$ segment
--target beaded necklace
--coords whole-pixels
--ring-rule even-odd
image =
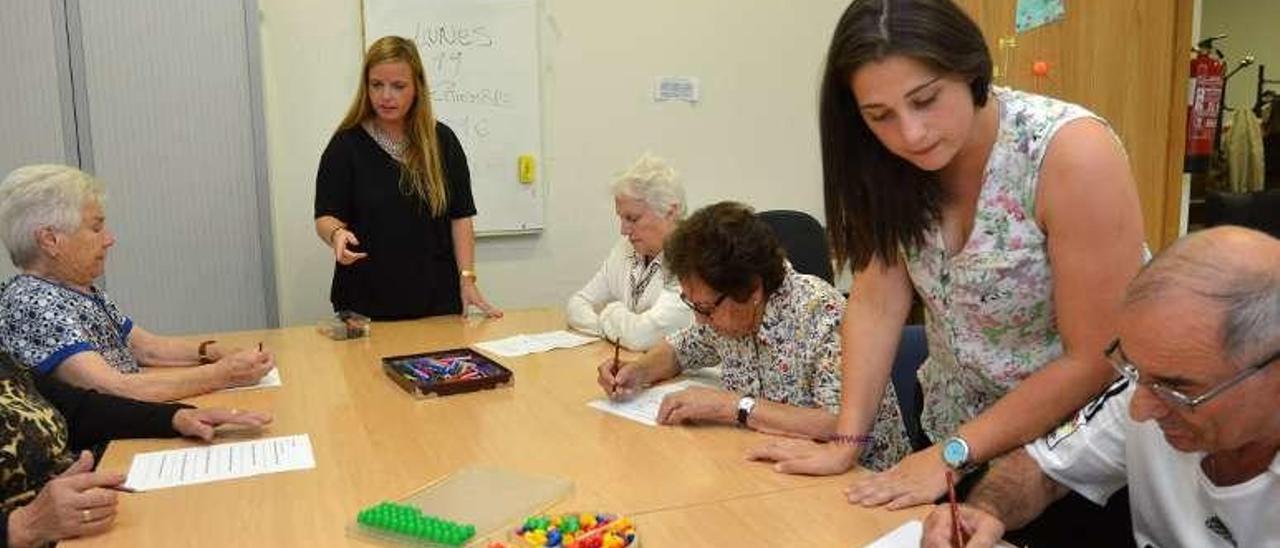
[[[371,120],[362,121],[362,126],[380,148],[394,159],[401,162],[403,161],[403,154],[409,141],[405,138],[397,140]]]

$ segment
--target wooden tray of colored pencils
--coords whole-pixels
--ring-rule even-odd
[[[514,382],[514,376],[510,370],[493,360],[468,348],[461,348],[414,354],[384,357],[381,361],[384,373],[399,386],[416,397],[430,397],[451,395],[508,386]]]

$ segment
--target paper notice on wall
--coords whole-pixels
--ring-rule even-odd
[[[683,101],[693,104],[700,100],[700,86],[698,78],[678,76],[663,76],[656,79],[654,91],[654,102]]]
[[[1015,26],[1016,32],[1021,33],[1061,20],[1065,17],[1065,9],[1064,0],[1018,0],[1016,5],[1015,20]]]

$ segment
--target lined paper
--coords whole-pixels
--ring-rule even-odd
[[[559,348],[570,348],[594,342],[599,338],[572,333],[564,330],[559,330],[529,335],[520,334],[505,338],[478,343],[474,345],[478,349],[505,357],[514,357],[532,353],[544,352]]]
[[[315,464],[309,434],[295,435],[172,450],[141,453],[134,456],[125,486],[138,491],[143,491],[233,479],[273,473],[314,468]]]
[[[588,406],[641,423],[652,426],[657,426],[657,417],[663,398],[668,395],[695,386],[709,386],[704,383],[690,380],[681,381],[655,386],[642,391],[631,398],[623,401],[615,401],[605,398],[594,400],[587,403]]]

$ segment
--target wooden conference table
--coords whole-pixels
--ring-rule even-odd
[[[218,341],[246,347],[262,341],[275,355],[283,381],[282,387],[206,395],[188,400],[201,407],[220,406],[271,411],[275,421],[261,436],[310,434],[316,468],[121,496],[117,524],[106,534],[65,544],[79,546],[319,546],[364,544],[344,532],[358,510],[384,500],[395,500],[437,478],[473,464],[493,465],[521,472],[573,479],[574,491],[551,510],[598,510],[632,516],[644,546],[862,546],[911,518],[923,518],[926,508],[897,512],[857,508],[842,501],[841,490],[857,472],[823,478],[781,475],[762,464],[744,461],[745,450],[769,440],[768,436],[727,426],[651,427],[594,410],[584,404],[601,396],[595,381],[595,366],[612,355],[612,347],[603,341],[576,348],[498,360],[516,373],[513,387],[425,400],[413,399],[381,372],[379,358],[387,356],[453,348],[516,334],[562,329],[565,323],[559,310],[510,311],[500,320],[452,317],[373,325],[370,338],[332,342],[310,327],[217,334]],[[127,440],[110,443],[100,469],[126,472],[134,453],[184,447],[197,443],[184,440]],[[243,433],[217,438],[228,442],[259,435]]]

